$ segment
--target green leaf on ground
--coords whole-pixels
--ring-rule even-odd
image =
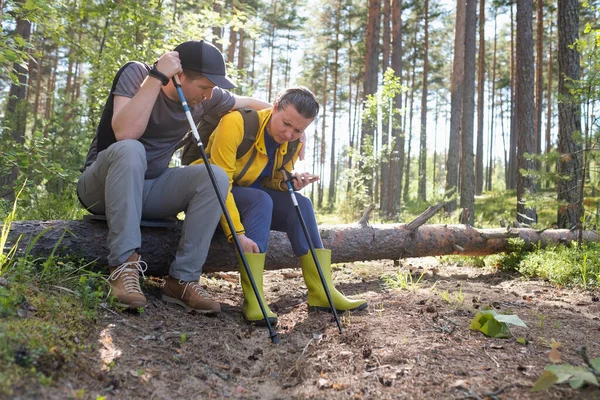
[[[499,322],[504,322],[502,323],[510,324],[522,327],[527,328],[527,325],[516,315],[497,314],[495,318]]]
[[[542,373],[530,391],[541,391],[547,389],[558,381],[558,377],[550,371],[546,370],[542,372]]]
[[[574,389],[578,389],[582,387],[587,383],[593,385],[600,386],[596,377],[588,368],[567,364],[560,365],[552,365],[546,366],[545,371],[540,376],[531,391],[540,391],[546,389],[554,384],[559,384],[568,381],[569,385]]]
[[[483,311],[479,311],[470,323],[470,330],[478,330],[491,337],[500,338],[508,338],[510,334],[507,324],[511,324],[524,327],[527,327],[523,321],[516,315],[509,315],[499,314],[492,310],[485,310]]]
[[[593,367],[598,371],[600,371],[600,358],[595,358],[590,361]]]

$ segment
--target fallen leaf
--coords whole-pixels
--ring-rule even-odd
[[[558,377],[551,371],[545,370],[540,376],[536,382],[531,390],[534,391],[541,391],[547,389],[551,386],[558,381]]]
[[[552,348],[549,354],[549,360],[553,363],[557,363],[561,362],[561,356],[557,346]]]

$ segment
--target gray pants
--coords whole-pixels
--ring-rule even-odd
[[[142,144],[136,140],[124,140],[113,144],[105,150],[99,153],[95,162],[84,171],[79,180],[77,189],[79,197],[92,213],[106,215],[109,231],[107,241],[110,252],[108,260],[110,266],[118,266],[141,247],[140,221],[142,217],[150,219],[157,219],[175,216],[180,212],[185,211],[185,218],[175,259],[171,264],[169,274],[174,278],[186,281],[198,280],[200,276],[216,226],[222,213],[220,206],[205,165],[198,165],[168,169],[155,179],[144,179],[147,164],[145,150]],[[228,177],[224,171],[216,166],[212,166],[221,194],[226,198],[229,182]]]

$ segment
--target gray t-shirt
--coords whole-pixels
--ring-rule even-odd
[[[147,167],[145,178],[150,179],[156,178],[168,168],[172,155],[180,145],[182,140],[190,129],[188,121],[180,101],[170,100],[161,89],[153,108],[146,129],[143,134],[138,140],[143,144],[146,151]],[[222,116],[233,108],[235,100],[232,94],[217,87],[213,91],[211,99],[206,100],[190,109],[194,121],[197,125],[205,113],[217,117]],[[135,62],[128,66],[123,72],[119,79],[114,91],[111,95],[117,95],[131,98],[135,96],[148,73],[146,67],[141,63]],[[91,150],[86,161],[85,166],[91,165],[97,156],[97,152]]]

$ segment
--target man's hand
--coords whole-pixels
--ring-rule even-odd
[[[242,247],[242,250],[246,253],[260,253],[260,250],[257,244],[252,240],[245,235],[243,234],[238,234],[238,238]]]
[[[317,175],[314,175],[307,172],[303,172],[305,173],[295,173],[292,179],[294,190],[297,191],[314,182],[318,181],[321,178]]]
[[[175,75],[183,71],[179,57],[179,53],[175,51],[171,51],[162,55],[158,60],[156,64],[156,69],[163,74],[169,78],[171,78]]]

